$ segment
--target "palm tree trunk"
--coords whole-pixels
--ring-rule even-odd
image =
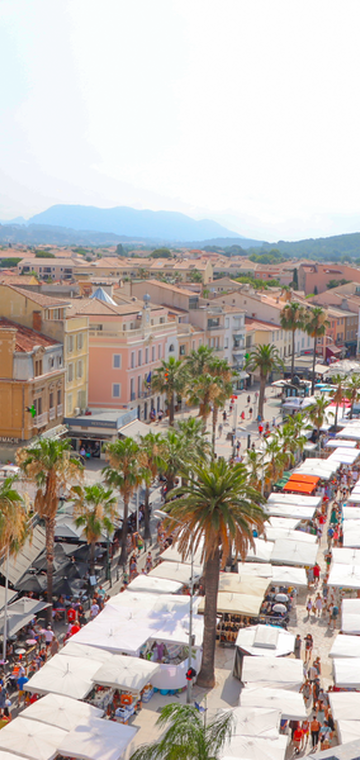
[[[197,679],[197,683],[200,687],[207,688],[213,688],[215,684],[215,656],[216,634],[217,610],[217,598],[219,582],[220,564],[220,553],[218,547],[214,555],[206,560],[205,573],[205,591],[204,632],[202,662],[200,671]]]
[[[119,560],[119,565],[123,565],[125,567],[127,560],[127,545],[128,523],[128,497],[124,498],[124,509],[122,530],[121,543],[121,552]]]
[[[144,507],[145,505],[144,514],[144,540],[150,539],[151,541],[150,519],[149,500],[150,490],[149,486],[145,485],[145,494]]]
[[[291,367],[291,380],[293,380],[294,372],[294,362],[295,342],[295,331],[293,328],[292,333],[292,348]]]
[[[354,401],[351,401],[350,412],[349,418],[352,419],[353,417],[353,411]]]
[[[47,601],[50,606],[47,609],[47,620],[48,624],[52,624],[52,607],[53,585],[53,573],[54,551],[54,541],[55,521],[54,517],[49,518],[45,518],[45,529],[46,535],[45,539],[46,543],[46,553],[47,575]]]
[[[214,402],[213,406],[212,421],[212,460],[216,459],[215,458],[215,447],[216,431],[218,415],[218,408]]]
[[[314,393],[315,379],[315,373],[316,355],[316,351],[317,337],[315,334],[314,339],[314,346],[313,359],[312,372],[312,376],[311,395],[315,394]]]
[[[95,574],[95,548],[96,544],[92,541],[90,545],[90,555],[89,559],[90,571],[90,575],[94,576]]]
[[[258,413],[263,419],[263,410],[265,394],[266,379],[265,375],[264,377],[260,372],[260,385],[259,396]]]
[[[335,417],[335,424],[334,422],[335,429],[335,433],[337,429],[338,415],[339,404],[337,402],[336,406]]]

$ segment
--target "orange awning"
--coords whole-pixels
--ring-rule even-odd
[[[294,481],[292,482],[289,480],[287,484],[284,486],[283,491],[290,492],[305,494],[311,494],[314,490],[317,484],[307,483],[302,483]]]
[[[294,473],[290,478],[288,482],[308,483],[311,484],[317,485],[317,484],[320,479],[318,476],[298,473],[300,474],[298,474]]]

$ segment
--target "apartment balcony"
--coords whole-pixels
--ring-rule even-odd
[[[135,392],[132,392],[130,396],[130,400],[133,401],[136,399],[136,395]]]
[[[43,412],[42,414],[38,415],[36,415],[34,419],[34,423],[35,427],[40,428],[45,426],[48,422],[49,415],[48,412]]]
[[[50,421],[54,420],[56,415],[56,411],[55,407],[51,407],[49,411],[49,419]]]
[[[57,407],[57,417],[63,417],[63,404],[58,404]]]

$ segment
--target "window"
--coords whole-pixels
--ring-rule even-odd
[[[116,369],[121,369],[121,355],[119,354],[113,354],[113,368]]]
[[[160,324],[164,324],[165,322],[165,317],[160,317],[159,322]]]
[[[55,408],[54,407],[54,393],[52,392],[50,392],[49,397],[49,409]]]
[[[83,335],[82,333],[78,333],[77,336],[77,350],[81,350],[83,347]]]
[[[42,413],[42,399],[41,397],[34,399],[34,404],[36,411],[36,415],[41,415]]]
[[[49,363],[48,361],[49,369],[50,371],[54,366],[55,361],[54,357],[49,357]]]
[[[139,375],[137,381],[138,388],[137,389],[138,398],[142,397],[141,396],[141,390],[142,380],[141,375]]]
[[[37,359],[39,360],[35,360],[35,377],[42,375],[42,359]]]
[[[135,366],[135,352],[133,352],[135,351],[131,352],[131,368],[134,368]]]
[[[67,339],[67,349],[69,353],[73,352],[74,343],[74,339],[72,335],[69,335]]]
[[[228,347],[228,338],[225,338],[224,348],[227,349]]]
[[[161,359],[162,353],[162,347],[160,343],[158,346],[158,359]]]
[[[142,351],[140,348],[138,351],[138,366],[140,367],[142,364]]]
[[[131,378],[130,383],[130,399],[133,400],[135,399],[135,385],[134,378]]]
[[[154,362],[156,358],[156,347],[154,346],[152,346],[152,361]]]
[[[145,364],[148,364],[149,360],[149,350],[147,347],[145,350]]]
[[[73,380],[73,365],[71,362],[68,366],[68,382],[72,382]]]
[[[118,383],[114,383],[112,386],[112,394],[113,398],[120,398],[120,384]]]
[[[67,413],[70,414],[72,413],[73,402],[72,401],[72,394],[68,394],[67,397]]]
[[[59,367],[62,366],[62,358],[63,357],[59,356],[57,358],[57,364]]]
[[[61,403],[61,389],[58,389],[57,392],[57,404],[60,405]]]
[[[185,344],[181,345],[180,344],[179,351],[180,356],[184,356],[185,354]]]
[[[225,320],[225,328],[227,328],[228,330],[229,326],[229,319],[228,316]],[[237,327],[236,323],[235,326],[236,327]]]
[[[83,374],[83,364],[82,360],[79,360],[77,363],[77,377],[78,379],[82,378]]]

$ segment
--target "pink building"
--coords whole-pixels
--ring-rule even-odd
[[[72,304],[78,314],[89,316],[89,385],[88,406],[94,409],[137,409],[139,419],[148,420],[152,407],[157,411],[163,406],[164,402],[160,395],[150,393],[146,383],[150,380],[152,372],[161,364],[162,359],[168,360],[170,356],[178,358],[177,324],[168,314],[169,310],[163,306],[150,304],[148,295],[142,300],[123,296],[120,306],[105,294],[106,300],[95,298],[73,299]]]

